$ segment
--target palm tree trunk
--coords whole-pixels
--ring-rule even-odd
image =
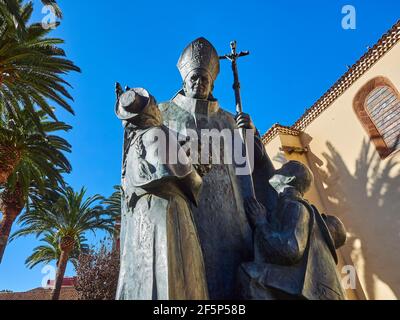
[[[9,177],[14,171],[21,159],[21,152],[13,147],[12,146],[0,145],[0,184],[5,184],[8,180]]]
[[[69,257],[70,251],[64,250],[61,253],[60,260],[59,258],[58,265],[56,274],[55,285],[55,286],[52,297],[52,300],[59,300],[60,295],[63,281],[66,269],[67,264]]]
[[[121,222],[121,218],[119,217],[117,217],[116,220],[114,228],[115,228],[114,232],[113,243],[113,250],[119,252],[120,250],[120,240]]]
[[[3,212],[3,216],[2,220],[0,224],[0,264],[2,261],[3,255],[8,242],[12,226],[17,217],[20,213],[23,210],[13,210],[6,208],[1,212]]]
[[[2,212],[3,216],[0,226],[0,263],[1,263],[5,249],[7,245],[11,230],[13,224],[17,217],[22,211],[24,207],[24,202],[21,187],[19,183],[17,183],[13,190],[9,189],[5,189],[0,196],[0,211]]]

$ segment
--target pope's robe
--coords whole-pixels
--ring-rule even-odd
[[[232,164],[212,164],[209,171],[203,176],[203,186],[200,194],[198,207],[191,205],[200,239],[206,270],[207,281],[210,299],[234,299],[238,297],[236,293],[236,276],[240,264],[245,261],[251,261],[253,256],[252,233],[245,214],[243,199],[249,195],[249,177],[238,175],[236,170],[237,166],[234,160]],[[170,101],[159,105],[165,125],[183,137],[189,136],[188,129],[197,131],[200,138],[202,129],[215,129],[219,130],[228,129],[232,131],[237,128],[234,118],[231,114],[221,109],[217,101],[192,99],[185,96],[181,91]],[[265,152],[260,139],[256,136],[256,169],[258,164],[262,164],[262,171],[254,172],[256,191],[257,195],[265,205],[269,203],[265,185],[273,172],[272,164]],[[267,157],[260,161],[259,157]]]

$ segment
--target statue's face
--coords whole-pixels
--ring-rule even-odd
[[[210,75],[206,70],[202,69],[195,69],[188,74],[185,80],[184,85],[184,90],[187,97],[198,99],[208,99],[213,87],[213,83],[212,79]]]
[[[311,185],[313,181],[313,176],[311,171],[304,165],[297,161],[290,161],[285,164],[279,169],[275,171],[275,175],[268,181],[278,193],[283,192],[285,188],[290,186],[293,187],[303,195],[309,190]]]

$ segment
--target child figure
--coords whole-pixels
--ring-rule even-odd
[[[267,213],[264,207],[255,199],[248,199],[245,203],[246,212],[254,231],[255,262],[241,264],[239,272],[239,289],[244,299],[273,300],[307,299],[312,300],[341,300],[346,298],[336,269],[337,260],[336,249],[344,245],[346,238],[346,232],[344,226],[338,218],[331,216],[321,215],[315,207],[307,202],[303,197],[312,184],[313,176],[310,170],[300,162],[291,161],[283,165],[269,181],[278,194],[278,202],[277,209],[272,213]]]
[[[129,89],[124,93],[117,83],[117,95],[116,114],[123,122],[125,130],[122,178],[122,214],[120,244],[121,265],[116,299],[127,300],[174,300],[178,299],[197,300],[208,299],[208,293],[202,252],[189,203],[190,201],[196,205],[201,188],[202,180],[195,170],[172,132],[162,124],[162,117],[154,98],[143,88]],[[176,152],[178,161],[173,161],[168,157],[171,147]]]

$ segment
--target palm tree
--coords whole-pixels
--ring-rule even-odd
[[[0,210],[2,213],[2,217],[0,225],[0,264],[4,253],[5,249],[7,245],[12,226],[18,215],[20,214],[24,207],[24,204],[22,200],[22,194],[20,185],[16,185],[13,190],[7,189],[3,190],[0,196]]]
[[[1,123],[0,130],[0,184],[2,185],[0,197],[0,210],[2,214],[2,219],[0,225],[0,262],[1,262],[13,223],[25,206],[30,195],[34,196],[40,194],[44,189],[51,190],[55,186],[64,184],[62,173],[71,171],[71,166],[63,152],[71,152],[71,147],[66,140],[52,133],[59,131],[68,131],[71,127],[62,122],[48,120],[43,111],[39,111],[35,114],[40,120],[40,127],[35,126],[32,119],[26,110],[22,110],[17,117],[8,117]]]
[[[64,187],[60,192],[58,199],[50,206],[46,205],[33,206],[19,218],[19,222],[23,227],[13,234],[12,239],[22,236],[33,234],[40,236],[52,230],[57,236],[59,240],[60,257],[58,261],[55,286],[52,299],[56,300],[59,298],[62,282],[67,264],[76,245],[81,243],[82,236],[88,231],[104,230],[111,234],[114,229],[113,224],[113,220],[105,211],[102,206],[96,203],[104,199],[99,194],[85,199],[86,190],[83,187],[79,192],[75,192],[71,187]]]
[[[58,181],[62,181],[59,168],[66,172],[71,172],[71,166],[63,152],[71,152],[71,145],[64,139],[58,136],[51,134],[58,131],[68,132],[72,127],[62,122],[49,120],[42,110],[35,112],[35,118],[39,119],[39,128],[35,121],[27,110],[21,110],[17,116],[10,115],[0,118],[0,184],[5,184],[9,179],[13,172],[18,169],[22,173],[20,178],[24,180],[23,184],[29,184],[32,177],[38,181],[42,173],[46,173],[47,176],[56,178]]]
[[[120,229],[121,219],[121,186],[114,186],[114,190],[115,190],[111,196],[103,201],[102,204],[105,205],[105,210],[114,220],[115,225],[114,234],[114,239],[113,237],[114,242],[113,246],[119,250]]]
[[[27,267],[31,269],[37,265],[41,263],[48,264],[55,260],[58,266],[61,256],[61,251],[59,245],[59,239],[58,234],[51,230],[45,233],[43,237],[40,241],[46,243],[33,249],[33,253],[26,259],[25,263]],[[81,253],[86,253],[89,251],[89,247],[86,242],[86,238],[82,236],[79,242],[77,242],[75,246],[70,255],[69,260],[73,265],[76,269],[78,265],[78,260]]]
[[[18,23],[23,27],[24,27],[23,20],[21,16],[21,13],[19,9],[21,6],[22,1],[20,0],[0,0],[0,15],[10,14],[16,21]],[[42,4],[45,5],[50,5],[52,6],[57,17],[62,18],[62,12],[57,3],[55,0],[41,0]]]
[[[105,210],[112,216],[116,218],[120,218],[121,214],[121,186],[114,186],[114,191],[111,196],[103,201],[103,203],[105,206]]]
[[[34,116],[34,105],[38,106],[54,119],[56,119],[53,108],[48,104],[54,102],[72,113],[74,112],[66,99],[73,100],[66,87],[71,86],[61,76],[71,71],[81,72],[79,68],[71,61],[65,58],[65,52],[58,46],[64,42],[60,39],[47,37],[51,29],[45,30],[40,23],[28,24],[33,11],[33,6],[31,2],[24,4],[20,1],[13,0],[0,0],[0,102],[0,114],[4,112],[4,108],[10,113],[17,114],[22,105],[27,110]],[[25,32],[21,32],[21,25],[15,23],[14,15],[9,10],[5,10],[6,2],[18,8]]]
[[[0,4],[1,10],[7,11],[12,13],[12,14],[17,16],[19,13],[18,9],[18,5],[23,1],[19,0],[0,0]],[[41,0],[42,4],[45,5],[49,5],[53,6],[56,13],[58,17],[62,18],[62,14],[61,10],[57,4],[57,1],[53,0]]]
[[[50,5],[54,8],[55,12],[56,15],[60,18],[62,18],[62,12],[58,5],[57,6],[57,1],[53,0],[42,0],[40,1],[44,4],[42,5]]]

